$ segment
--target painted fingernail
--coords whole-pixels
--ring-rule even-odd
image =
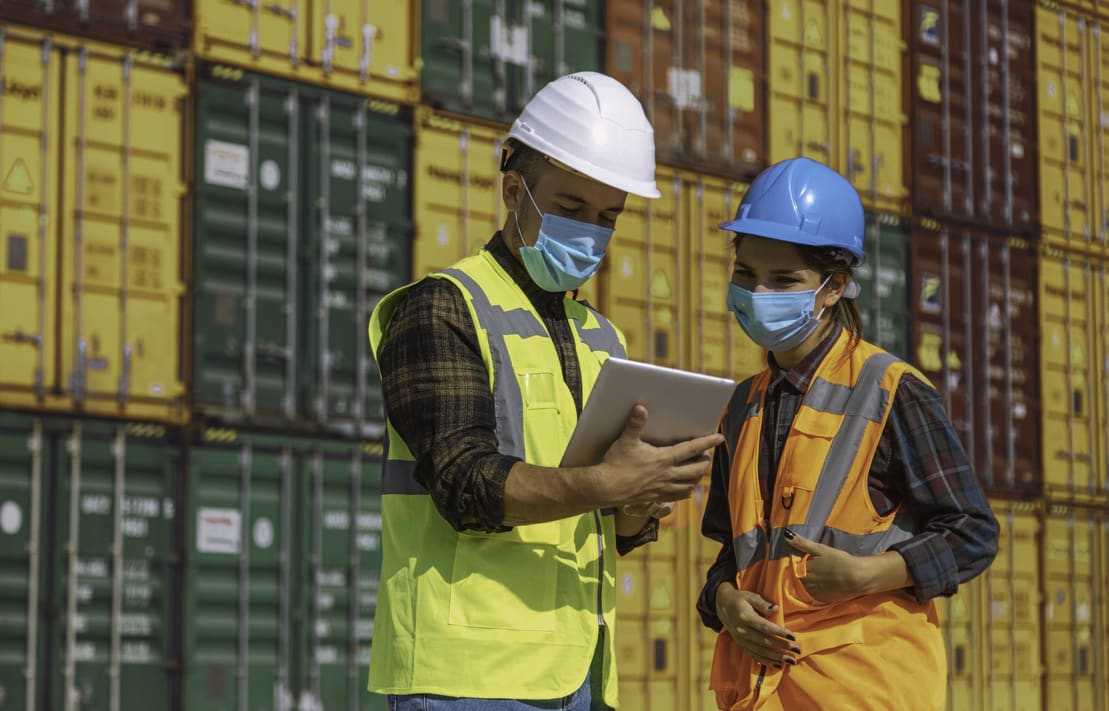
[[[775,604],[771,604],[770,606],[769,604],[768,610],[771,611],[776,610],[778,606]]]
[[[796,641],[796,640],[795,636],[791,634],[787,634],[786,637],[788,640],[792,641]]]
[[[786,657],[785,660],[789,663],[794,666],[798,663],[796,659]]]
[[[796,534],[791,530],[789,529],[785,529],[784,531],[784,535],[788,540],[792,540],[794,539]]]
[[[790,648],[790,652],[791,651],[796,654],[800,654],[801,650],[797,647],[796,648],[795,646]]]

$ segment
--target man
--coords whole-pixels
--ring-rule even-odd
[[[596,271],[628,192],[655,199],[653,131],[636,98],[619,82],[599,73],[583,72],[556,79],[536,94],[513,124],[502,160],[502,196],[510,216],[481,252],[384,298],[371,317],[370,335],[382,375],[390,441],[383,474],[383,561],[370,667],[369,691],[389,695],[394,709],[601,709],[617,705],[613,648],[615,556],[657,537],[657,516],[689,493],[708,468],[708,451],[721,440],[714,434],[669,447],[655,448],[638,439],[649,413],[637,406],[623,434],[597,466],[559,469],[560,458],[605,359],[625,356],[623,336],[603,316],[569,296]]]

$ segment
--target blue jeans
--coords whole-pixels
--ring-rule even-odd
[[[592,697],[588,675],[583,685],[576,691],[567,697],[551,700],[529,700],[454,698],[430,694],[392,695],[388,697],[389,711],[590,711]]]

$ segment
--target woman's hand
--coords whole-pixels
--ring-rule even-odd
[[[914,585],[903,557],[895,551],[889,551],[878,555],[858,556],[816,542],[795,534],[787,529],[786,538],[793,548],[809,556],[806,562],[806,575],[800,580],[811,596],[820,602],[833,602],[845,600],[866,594],[907,587]]]
[[[732,638],[741,649],[758,663],[779,668],[785,663],[796,664],[801,650],[796,644],[796,638],[790,631],[771,622],[764,617],[776,609],[776,605],[768,602],[756,593],[738,590],[733,584],[725,582],[717,588],[715,602],[717,615]]]

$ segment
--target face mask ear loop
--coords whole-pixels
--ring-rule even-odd
[[[520,181],[524,188],[529,200],[542,219],[542,213],[539,209],[532,196],[526,182],[521,174],[520,177]],[[514,209],[513,213],[521,246],[526,247],[532,245],[527,245],[526,241],[523,236],[518,217],[518,210]]]
[[[819,294],[819,293],[828,283],[833,275],[834,274],[829,274],[828,276],[817,289],[814,293],[814,308],[815,306],[815,300]],[[826,309],[827,308],[822,306],[820,313],[814,317],[818,320],[822,319],[821,318]]]

